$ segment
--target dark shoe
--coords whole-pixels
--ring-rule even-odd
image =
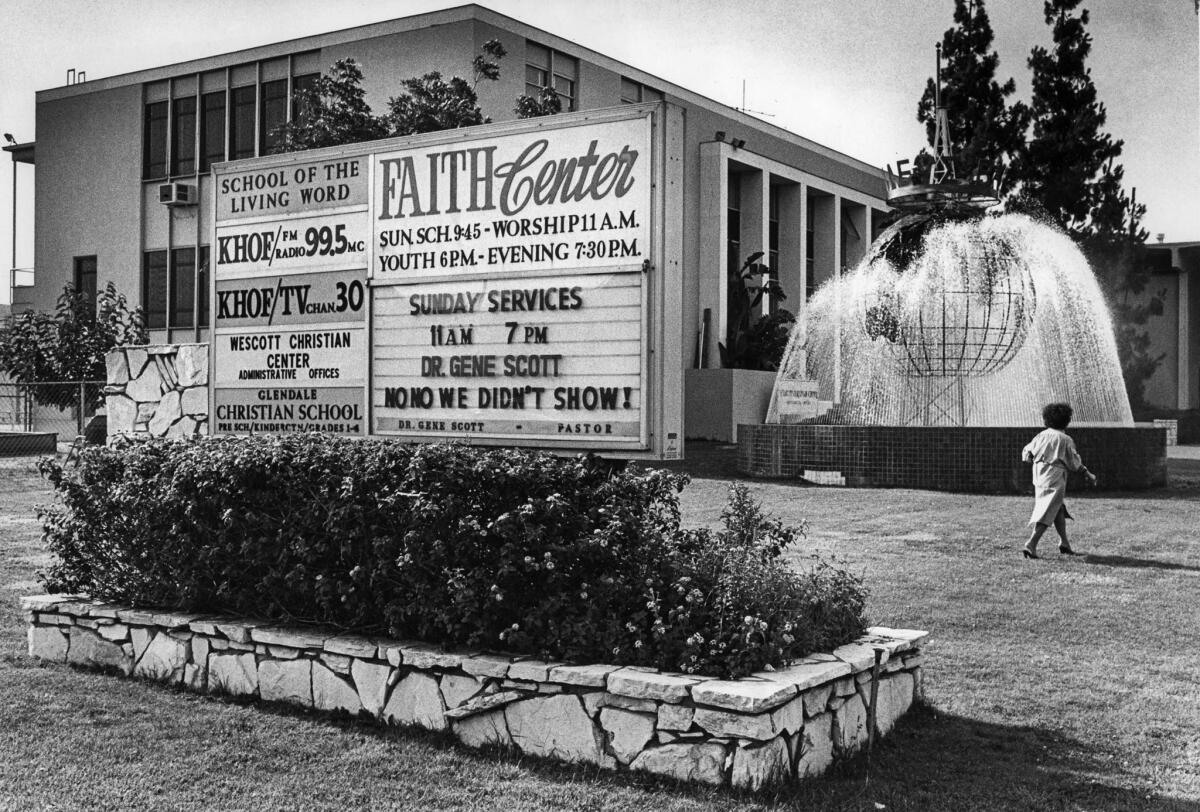
[[[1060,545],[1059,550],[1060,554],[1070,556],[1081,555],[1081,553],[1078,553],[1068,546],[1064,546]]]
[[[1022,548],[1022,554],[1025,559],[1039,559],[1039,557],[1036,553],[1032,551],[1027,548]]]

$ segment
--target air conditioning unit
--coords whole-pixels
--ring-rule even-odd
[[[159,195],[159,202],[168,206],[179,206],[196,205],[198,201],[198,194],[196,186],[183,183],[166,183],[160,185],[158,189]]]

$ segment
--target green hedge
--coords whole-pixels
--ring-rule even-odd
[[[42,580],[49,591],[81,592],[110,602],[326,624],[345,629],[579,661],[637,665],[733,677],[843,643],[862,633],[865,592],[859,578],[822,563],[801,574],[786,567],[780,555],[799,533],[761,515],[743,487],[733,487],[724,531],[681,530],[677,494],[687,479],[667,471],[612,468],[596,458],[442,445],[418,446],[315,435],[138,442],[121,449],[88,448],[74,470],[46,460],[42,470],[58,491],[58,503],[40,513],[56,562]]]

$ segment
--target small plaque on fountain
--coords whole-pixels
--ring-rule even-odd
[[[827,412],[831,405],[830,401],[820,401],[818,382],[814,380],[782,380],[777,383],[776,394],[776,408],[780,423],[796,423],[817,417]]]

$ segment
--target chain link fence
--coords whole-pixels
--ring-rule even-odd
[[[71,442],[78,435],[84,435],[91,441],[104,442],[103,420],[96,420],[97,412],[104,404],[104,381],[68,381],[25,384],[0,381],[0,433],[57,433],[59,443]]]

